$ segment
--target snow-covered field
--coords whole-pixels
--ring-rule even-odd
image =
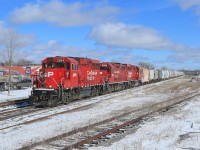
[[[6,91],[0,92],[0,103],[3,102],[11,101],[16,100],[28,98],[31,94],[31,92],[32,88],[25,88],[21,90],[12,90],[10,91],[10,95],[8,95],[8,91]]]
[[[15,118],[3,121],[0,122],[0,149],[14,149],[55,136],[72,130],[78,128],[97,122],[101,121],[105,119],[131,111],[153,103],[163,101],[188,92],[192,92],[200,87],[197,83],[192,83],[188,85],[188,79],[179,79],[177,80],[167,81],[165,82],[157,83],[152,86],[149,85],[111,94],[92,98],[89,100],[95,102],[92,106],[85,109],[74,112],[69,113],[56,116],[49,117],[48,119],[40,121],[30,124],[17,126],[1,130],[3,127],[19,123],[23,120],[23,116],[19,118]],[[128,138],[130,142],[126,143],[126,139],[122,145],[127,146],[123,149],[132,149],[131,140],[134,139],[137,141],[136,145],[140,150],[139,146],[143,146],[145,150],[146,147],[137,142],[144,141],[148,146],[148,142],[152,142],[151,146],[155,146],[155,148],[168,148],[164,138],[168,138],[172,132],[170,127],[175,128],[177,124],[183,124],[183,126],[187,124],[192,124],[187,122],[185,123],[180,120],[176,118],[174,119],[166,116],[166,118],[161,120],[156,123],[160,125],[158,126],[152,123],[145,126],[147,123],[143,125],[136,133],[133,137]],[[58,109],[62,108],[62,110],[69,109],[69,106],[64,106],[57,108],[50,109],[51,111],[58,112]],[[24,116],[24,120],[34,119],[36,115],[30,114]],[[154,140],[156,141],[150,140],[154,137],[160,137],[160,141]],[[195,111],[199,111],[197,106],[197,110],[189,110],[197,115]],[[120,147],[116,145],[116,147],[110,147],[107,149],[114,149]],[[159,135],[159,131],[164,134]],[[196,116],[196,121],[198,121],[198,117]],[[153,129],[151,130],[148,133],[148,129]],[[106,149],[105,147],[101,147],[102,149]],[[116,143],[111,146],[115,146]],[[152,150],[152,147],[148,148]],[[168,121],[164,121],[168,119]],[[153,132],[157,131],[157,133]]]
[[[127,136],[121,140],[112,144],[111,146],[107,147],[102,147],[90,148],[90,150],[151,150],[153,149],[158,150],[162,150],[193,149],[195,150],[200,149],[200,97],[195,98],[189,102],[184,102],[185,106],[179,107],[177,109],[173,109],[163,115],[156,116],[149,120],[144,122],[136,132],[132,134]]]

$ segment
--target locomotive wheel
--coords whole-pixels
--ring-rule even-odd
[[[52,98],[48,100],[48,107],[56,107],[58,102],[58,99],[56,98]]]
[[[122,85],[122,90],[125,90],[126,88],[125,84]]]
[[[90,93],[91,97],[97,96],[96,95],[96,88],[94,86],[91,90],[91,95]]]
[[[63,96],[63,101],[62,99],[63,104],[68,104],[70,101],[70,93],[64,93]]]
[[[100,89],[96,88],[96,92],[95,95],[98,96],[99,94],[99,90]]]
[[[111,93],[112,92],[116,89],[114,89],[114,85],[110,85],[111,89]]]
[[[111,93],[112,91],[110,86],[107,87],[107,92],[105,93]]]

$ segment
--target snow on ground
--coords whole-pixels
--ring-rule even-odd
[[[31,92],[32,88],[24,88],[20,90],[12,90],[10,91],[10,95],[8,95],[8,91],[4,91],[2,92],[1,90],[0,95],[0,103],[3,102],[12,101],[21,99],[25,99],[29,97],[31,94]]]
[[[165,85],[165,81],[161,83],[157,83],[153,86],[149,85],[137,88],[102,96],[90,99],[97,102],[89,108],[70,113],[50,117],[46,120],[41,121],[27,125],[23,125],[9,128],[8,129],[0,130],[0,149],[15,149],[39,141],[73,130],[74,128],[78,128],[97,122],[107,119],[113,116],[119,115],[129,111],[133,111],[133,110],[156,102],[163,101],[181,93],[186,93],[188,90],[188,88],[180,88],[179,93],[171,91],[172,90],[161,92],[150,92],[154,87],[161,89],[161,87]],[[20,121],[15,118],[5,121],[1,121],[0,128],[2,128],[6,125],[11,125]],[[171,81],[174,83],[172,84],[179,83],[179,81]],[[67,108],[69,106],[62,106],[62,109]],[[36,117],[31,115],[30,115],[29,119]],[[59,110],[55,108],[54,111],[56,112]]]
[[[19,148],[23,145],[33,142],[40,141],[46,138],[61,134],[83,126],[104,120],[116,115],[122,114],[125,112],[130,111],[139,107],[155,102],[155,99],[160,100],[161,95],[148,95],[150,96],[145,95],[142,97],[134,98],[134,96],[130,97],[130,94],[122,94],[122,95],[102,101],[96,104],[92,107],[88,109],[71,113],[61,115],[57,116],[51,117],[51,119],[41,121],[33,124],[27,125],[23,125],[2,130],[1,129],[0,139],[2,139],[0,142],[0,149],[8,149]],[[2,122],[0,127],[2,128],[6,125]],[[165,96],[165,99],[162,95],[162,100],[166,99],[169,96]],[[14,135],[16,140],[12,140]],[[123,106],[121,102],[121,101],[123,101]]]
[[[38,112],[33,113],[29,114],[14,118],[8,119],[0,123],[1,128],[5,128],[11,126],[31,120],[47,116],[57,113],[72,109],[78,106],[79,107],[88,105],[96,103],[100,105],[100,107],[102,107],[106,108],[106,105],[109,105],[108,106],[117,100],[118,101],[119,101],[119,99],[114,100],[114,98],[120,98],[120,96],[127,95],[121,100],[126,99],[133,97],[138,97],[141,95],[145,96],[144,95],[144,91],[147,92],[147,89],[145,88],[151,87],[149,88],[154,88],[154,86],[148,85],[144,86],[146,87],[139,87],[134,89],[130,89],[128,90],[110,94],[106,95],[99,96],[94,98],[90,98],[90,99],[79,102],[70,103],[69,105],[59,106],[58,107],[45,109]],[[140,97],[141,101],[137,101],[135,102],[142,104],[140,105],[146,104],[146,101],[142,101],[143,98],[145,99],[145,97],[141,98],[143,97]],[[120,110],[121,106],[123,109],[123,105],[120,104],[122,103],[117,102],[119,103],[120,107],[118,107]],[[6,110],[8,108],[2,108],[2,110]],[[127,103],[129,103],[129,100],[128,102],[124,101],[122,102]],[[149,95],[149,97],[153,97],[153,95]],[[104,103],[103,106],[102,105],[98,103]],[[160,84],[162,83],[158,83],[156,84]],[[108,101],[111,100],[112,98],[112,101]],[[168,98],[167,96],[166,98]],[[136,106],[137,108],[137,105]]]
[[[107,147],[103,147],[89,148],[89,150],[123,150],[121,149],[130,150],[139,150],[144,149],[142,150],[159,149],[165,150],[184,149],[200,149],[200,97],[198,97],[189,102],[183,102],[188,105],[186,105],[177,109],[173,109],[166,113],[166,114],[153,117],[150,121],[145,121],[136,132],[132,134],[127,136],[121,140],[112,144],[111,146]]]

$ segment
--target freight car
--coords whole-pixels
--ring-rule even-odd
[[[140,69],[140,73],[142,77],[142,81],[141,79],[143,85],[144,84],[150,83],[149,82],[149,69],[141,67]]]
[[[181,76],[185,74],[182,72],[177,71],[173,70],[169,70],[149,69],[141,67],[140,69],[140,73],[142,78],[141,79],[142,84],[146,84],[159,81],[168,79]]]
[[[73,57],[63,57],[57,56],[55,57],[48,57],[42,61],[42,68],[39,72],[39,76],[33,77],[33,89],[32,93],[30,97],[35,105],[40,105],[52,107],[56,106],[58,103],[62,103],[66,104],[75,99],[78,99],[82,97],[93,96],[97,95],[111,92],[124,89],[138,85],[141,83],[141,78],[139,68],[135,66],[128,64],[101,62],[97,60],[87,58]]]

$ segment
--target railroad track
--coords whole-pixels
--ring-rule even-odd
[[[0,104],[0,108],[7,107],[7,106],[20,105],[20,103],[27,102],[29,102],[29,98],[22,98],[22,99],[10,101],[5,102],[1,102]],[[160,81],[153,83],[151,83],[143,85],[138,86],[135,88],[141,88],[145,87],[146,88],[151,88],[148,86],[152,86],[153,84],[153,86],[160,83],[172,80],[179,78],[181,78],[185,76],[180,76],[182,77],[173,78],[165,80]],[[132,88],[130,89],[125,89],[128,90],[134,89]],[[117,91],[115,92],[120,92],[118,91]]]
[[[32,107],[27,107],[23,108],[15,108],[7,110],[2,110],[2,112],[0,114],[0,121],[1,121],[12,118],[19,116],[26,115],[24,114],[28,115],[27,114],[35,112],[41,110],[41,108],[38,108],[36,109]]]
[[[29,113],[27,109],[27,111],[23,111],[28,108],[23,109],[23,107],[31,106],[29,99],[25,98],[26,99],[17,100],[6,102],[4,102],[0,103],[1,112],[0,115],[0,121],[11,118],[19,116],[24,114]],[[134,90],[134,92],[137,92],[144,88],[146,90],[150,90],[155,87],[156,83],[157,84],[171,80],[175,79],[174,78],[167,80],[166,80],[159,82],[157,82],[153,84],[147,84],[142,86],[138,86],[134,88],[128,89],[121,91],[112,92],[116,94],[116,92],[120,94],[123,92],[130,91]],[[102,96],[104,100],[106,100],[105,97],[108,97],[108,99],[110,98],[110,94],[113,94],[111,93],[108,94],[100,96],[101,98]],[[82,100],[86,100],[89,98],[84,98],[80,100],[76,100],[75,102],[82,101]],[[36,111],[32,109],[31,111],[30,109],[30,113],[33,112],[35,112]],[[10,108],[6,106],[11,106]],[[22,109],[17,109],[20,108],[21,108],[22,106]],[[114,98],[113,96],[112,98]]]
[[[0,110],[1,108],[0,117],[0,121],[1,121],[11,118],[19,116],[33,112],[37,111],[37,110],[31,107],[31,103],[30,103],[29,99],[25,98],[23,99],[21,99],[12,101],[4,102],[0,103]]]
[[[98,99],[100,100],[93,101],[95,100],[91,100],[91,98],[85,98],[84,100],[80,100],[74,101],[73,102],[69,104],[76,107],[72,108],[73,109],[63,109],[63,111],[59,111],[55,113],[55,112],[48,115],[45,115],[41,117],[34,117],[35,116],[39,116],[43,114],[48,111],[51,112],[52,110],[52,108],[45,108],[47,109],[29,107],[21,108],[14,108],[3,110],[0,114],[0,121],[3,121],[7,119],[10,119],[18,117],[25,119],[23,118],[27,117],[22,115],[28,115],[29,118],[32,117],[35,119],[27,119],[27,121],[24,121],[7,126],[2,126],[2,128],[0,128],[0,131],[6,129],[22,125],[27,125],[35,122],[44,120],[49,118],[55,116],[63,114],[68,113],[79,110],[88,108],[95,104],[103,101],[107,101],[108,99],[112,99],[122,94],[130,91],[130,92],[134,91],[136,94],[139,90],[140,92],[142,87],[143,88],[146,90],[149,90],[155,87],[156,82],[155,84],[150,84],[142,86],[137,87],[133,89],[133,88],[118,92],[108,94],[99,96]],[[83,104],[83,101],[87,102],[85,103],[87,104]],[[36,112],[35,114],[30,114],[33,113]],[[57,108],[53,108],[53,110],[55,109]],[[96,99],[96,97],[93,98]],[[89,104],[87,103],[88,101],[89,103]],[[81,105],[80,103],[81,101]],[[66,107],[65,105],[64,107]]]
[[[22,99],[10,101],[5,102],[1,102],[0,104],[0,108],[1,108],[14,105],[19,105],[19,107],[21,103],[22,104],[26,102],[29,103],[29,99],[27,98],[22,98]]]
[[[40,121],[45,120],[51,117],[63,114],[68,113],[82,109],[86,108],[91,106],[93,104],[89,104],[87,105],[86,105],[72,109],[56,113],[42,117],[41,117],[34,119],[30,120],[20,123],[12,125],[6,127],[0,128],[0,131],[3,130],[14,127],[22,125],[26,125],[36,122]]]
[[[10,118],[14,117],[28,113],[30,112],[26,109],[32,105],[29,99],[25,98],[23,98],[21,99],[12,101],[4,102],[0,103],[0,111],[1,109],[0,117],[0,121]],[[25,111],[26,110],[28,111]]]
[[[78,148],[97,145],[99,143],[106,140],[111,138],[112,136],[117,134],[120,133],[126,132],[127,129],[132,127],[139,122],[144,118],[149,116],[164,109],[168,109],[173,106],[187,100],[189,100],[195,97],[200,96],[200,92],[191,92],[193,93],[188,93],[184,95],[175,97],[175,98],[165,101],[154,104],[135,110],[107,119],[81,128],[76,129],[72,131],[47,139],[43,141],[32,144],[21,148],[20,150],[31,149],[57,149],[70,150],[73,148]]]

